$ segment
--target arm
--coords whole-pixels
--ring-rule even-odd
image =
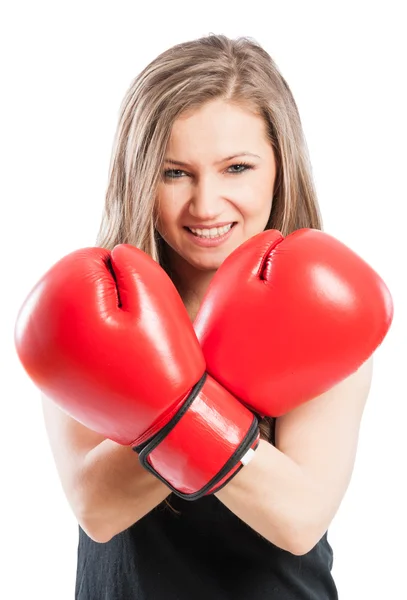
[[[130,447],[120,445],[87,428],[63,412],[54,402],[43,396],[43,410],[46,427],[53,455],[64,492],[79,524],[94,541],[101,542],[109,541],[112,537],[132,525],[165,499],[170,493],[168,487],[143,468],[140,464],[137,455]]]
[[[372,357],[359,370],[327,392],[295,409],[278,419],[276,423],[276,447],[262,440],[253,460],[221,490],[215,494],[228,508],[257,532],[274,544],[294,554],[301,555],[311,550],[327,530],[339,507],[349,484],[355,461],[360,424],[372,377]]]
[[[128,244],[118,244],[111,252],[102,248],[84,248],[70,253],[54,264],[34,286],[19,311],[15,327],[15,343],[18,356],[27,374],[43,394],[82,425],[100,435],[89,448],[88,443],[70,458],[63,457],[60,462],[75,460],[73,485],[78,487],[80,514],[85,523],[91,506],[91,517],[105,521],[105,511],[96,509],[102,502],[99,485],[100,475],[106,475],[108,481],[122,485],[117,460],[122,454],[111,442],[127,448],[126,461],[131,476],[137,458],[131,452],[130,447],[137,451],[139,462],[173,492],[186,499],[194,500],[216,489],[253,456],[251,450],[257,446],[259,436],[257,416],[205,372],[205,360],[187,311],[174,284],[159,264],[141,250]],[[127,497],[133,502],[133,488],[131,484]],[[122,527],[135,521],[125,518]],[[89,487],[85,494],[80,493],[84,486]],[[112,519],[117,520],[114,505]],[[165,496],[163,490],[156,503]],[[111,507],[108,493],[106,506]],[[112,451],[116,458],[110,463]],[[77,430],[76,443],[81,435]]]

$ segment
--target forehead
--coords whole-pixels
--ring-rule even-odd
[[[184,149],[186,144],[189,152],[205,148],[212,148],[227,155],[229,149],[231,155],[236,149],[236,145],[247,151],[254,151],[254,146],[257,146],[268,143],[266,122],[264,118],[248,107],[221,100],[216,100],[209,102],[198,108],[185,112],[177,118],[172,127],[169,143],[169,149],[174,151]]]

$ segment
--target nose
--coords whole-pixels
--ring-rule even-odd
[[[195,185],[192,196],[189,203],[189,213],[196,219],[202,221],[213,221],[220,214],[222,207],[222,199],[219,188],[214,179],[208,176],[200,178]]]

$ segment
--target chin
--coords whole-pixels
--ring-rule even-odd
[[[221,265],[223,261],[223,258],[222,260],[202,261],[188,261],[190,265],[194,268],[199,271],[205,272],[209,272],[216,271]]]
[[[223,253],[216,256],[200,256],[200,257],[184,255],[184,259],[190,266],[199,271],[214,271],[218,269],[221,265],[227,256],[231,252],[227,253]]]

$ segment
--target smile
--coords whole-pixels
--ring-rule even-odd
[[[218,226],[209,228],[199,227],[191,227],[185,226],[184,228],[190,241],[195,246],[203,248],[215,248],[220,246],[226,242],[232,236],[235,229],[236,222],[232,222],[227,224],[221,224]]]
[[[194,228],[188,227],[187,229],[192,232],[195,236],[203,238],[212,239],[220,237],[228,233],[234,224],[233,222],[229,224],[221,227],[205,228]]]

